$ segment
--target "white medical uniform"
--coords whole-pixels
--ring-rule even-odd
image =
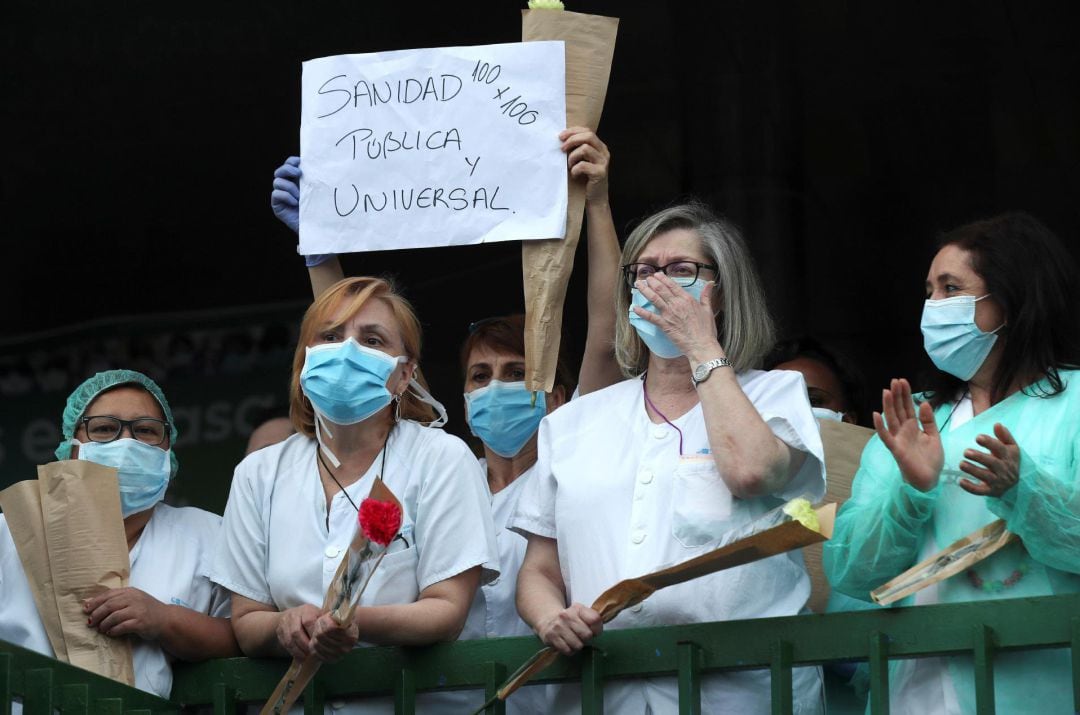
[[[227,617],[229,613],[229,595],[211,583],[208,574],[220,530],[221,517],[194,507],[175,508],[159,502],[130,554],[131,567],[129,585],[147,593],[162,603],[183,606],[211,616]],[[50,656],[54,655],[5,519],[0,515],[0,619],[0,639]],[[170,697],[173,678],[171,667],[173,659],[158,644],[133,637],[133,662],[136,687],[164,698]]]
[[[285,441],[250,454],[236,468],[224,517],[223,536],[212,571],[213,580],[236,594],[284,610],[305,604],[320,605],[354,534],[358,514],[343,492],[333,495],[329,513],[317,466],[316,441],[298,433]],[[483,567],[482,584],[498,576],[497,552],[484,477],[477,461],[462,441],[439,430],[410,421],[400,421],[390,433],[383,471],[381,453],[364,476],[344,489],[356,505],[368,495],[378,472],[403,506],[402,537],[394,540],[359,601],[364,606],[414,603],[425,588],[479,565]],[[393,713],[392,697],[332,702],[327,711]],[[456,712],[454,701],[464,702],[465,693],[453,692],[418,696],[419,712]]]
[[[525,553],[527,541],[523,536],[508,529],[509,522],[525,486],[536,472],[535,464],[490,498],[498,550],[500,574],[498,578],[479,588],[460,639],[469,640],[504,637],[533,636],[533,631],[519,616],[516,607],[516,581]],[[544,686],[534,685],[517,690],[506,702],[506,715],[544,715],[548,712]],[[475,694],[474,710],[482,704],[483,696]],[[481,466],[486,472],[486,460],[480,459]],[[537,648],[543,647],[538,641]]]
[[[783,490],[766,498],[735,499],[720,476],[712,456],[700,403],[674,421],[682,436],[667,423],[653,424],[646,412],[641,378],[631,379],[584,396],[547,416],[540,426],[537,472],[521,497],[510,528],[556,539],[568,601],[590,605],[602,592],[619,581],[698,556],[712,538],[744,524],[786,500],[804,495],[815,501],[825,493],[823,450],[801,375],[785,371],[748,371],[737,376],[742,389],[775,435],[794,449],[807,453],[803,466]],[[640,604],[620,614],[607,628],[628,628],[795,615],[803,610],[811,589],[801,553],[794,551],[661,590]],[[751,714],[771,711],[768,670],[706,675],[701,688],[702,712]],[[604,702],[609,713],[677,713],[677,683],[670,677],[605,683]],[[820,670],[802,667],[793,673],[795,713],[822,712]],[[577,712],[580,707],[578,686],[552,686],[552,712]]]

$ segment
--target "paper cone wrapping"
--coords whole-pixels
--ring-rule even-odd
[[[824,448],[826,471],[826,503],[836,503],[839,508],[850,497],[853,478],[858,469],[862,451],[874,433],[872,429],[833,420],[819,420],[818,424]],[[822,544],[814,544],[803,549],[806,567],[811,579],[812,589],[808,605],[815,613],[824,613],[831,593],[831,588],[824,574],[822,566]]]
[[[880,605],[887,605],[913,594],[929,586],[970,568],[1020,537],[1007,530],[1005,520],[997,520],[964,537],[871,592],[871,598]]]
[[[564,239],[522,241],[522,257],[526,312],[525,348],[526,362],[526,384],[529,390],[549,392],[553,389],[561,335],[562,317],[566,290],[580,233],[585,202],[584,183],[568,180],[567,222]],[[608,83],[619,19],[555,10],[524,10],[522,17],[522,41],[562,40],[565,44],[567,126],[585,126],[595,130],[599,125]]]
[[[131,644],[128,639],[114,639],[88,627],[82,605],[84,600],[110,589],[128,585],[130,563],[120,506],[117,470],[82,460],[65,460],[38,467],[38,480],[21,482],[5,491],[3,505],[23,567],[31,584],[36,605],[57,658],[112,679],[134,686]]]
[[[360,581],[359,593],[355,593],[351,599],[344,594],[345,583],[343,577],[352,557],[359,558],[370,543],[357,522],[357,528],[349,548],[349,553],[341,560],[326,594],[322,608],[324,612],[329,612],[339,624],[345,624],[353,618],[360,596],[385,553],[379,553]],[[260,711],[260,715],[277,715],[288,711],[320,668],[322,662],[312,656],[302,661],[294,659],[271,695]],[[368,498],[395,503],[403,511],[400,501],[379,477],[373,484]]]
[[[130,560],[121,512],[116,470],[83,460],[65,460],[38,467],[42,511],[56,602],[64,632],[69,663],[134,686],[131,644],[128,639],[111,638],[86,625],[82,602],[107,590],[126,586],[130,575]]]
[[[31,589],[34,601],[56,658],[68,663],[68,655],[54,592],[41,506],[40,492],[37,480],[26,480],[17,483],[0,492],[0,508],[4,513],[21,563]]]
[[[795,519],[733,540],[730,535],[723,536],[715,542],[719,546],[699,556],[642,576],[621,581],[605,591],[594,602],[591,607],[599,613],[606,624],[623,610],[643,601],[658,590],[724,570],[756,561],[832,538],[837,504],[827,504],[815,509],[820,528],[815,532]],[[542,649],[523,664],[497,691],[495,698],[504,700],[533,677],[557,659],[559,652],[550,646]]]

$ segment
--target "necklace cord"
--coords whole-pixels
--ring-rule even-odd
[[[683,432],[667,418],[655,405],[651,400],[648,394],[645,382],[645,374],[642,378],[644,399],[648,406],[655,412],[671,427],[679,434],[679,457],[683,456]]]
[[[317,449],[317,456],[320,463],[332,480],[339,488],[341,492],[352,506],[359,514],[359,507],[351,497],[327,464],[322,454],[321,450]],[[394,425],[392,425],[386,436],[382,449],[381,462],[379,471],[376,476],[376,479],[382,479],[382,476],[385,472],[385,466],[388,442]],[[327,522],[329,522],[329,509],[327,515]]]

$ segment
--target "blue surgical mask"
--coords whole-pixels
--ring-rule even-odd
[[[480,438],[485,445],[498,455],[507,458],[517,455],[536,432],[547,411],[545,393],[539,392],[533,405],[533,393],[527,389],[524,382],[505,383],[493,379],[489,384],[465,394],[467,420],[473,434]]]
[[[921,328],[924,338],[924,348],[937,368],[967,382],[978,371],[997,340],[997,333],[1001,326],[990,332],[983,332],[975,323],[976,302],[987,298],[988,294],[978,298],[971,296],[959,296],[938,300],[926,299],[921,320]]]
[[[817,407],[811,407],[814,418],[820,420],[843,422],[844,414],[827,408]]]
[[[390,356],[383,352],[359,345],[352,337],[343,342],[324,344],[308,347],[300,379],[302,389],[319,415],[336,424],[349,425],[363,421],[388,405],[392,397],[385,384],[399,363],[406,362],[408,358]]]
[[[651,352],[658,357],[670,359],[682,356],[682,352],[668,337],[661,328],[638,316],[633,310],[634,305],[654,314],[659,314],[658,310],[637,288],[633,288],[631,292],[632,300],[629,312],[629,321]],[[696,300],[700,301],[706,282],[699,278],[682,288]]]
[[[79,459],[92,462],[117,469],[122,514],[124,518],[152,507],[163,499],[169,482],[171,471],[170,451],[129,438],[122,438],[107,443],[91,442],[79,443]]]

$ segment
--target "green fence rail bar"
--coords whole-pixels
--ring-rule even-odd
[[[835,661],[863,660],[871,662],[871,706],[874,713],[888,713],[887,660],[959,653],[973,654],[978,665],[979,712],[993,712],[993,657],[1003,651],[1072,646],[1075,690],[1080,711],[1080,594],[779,618],[607,631],[594,641],[594,646],[573,658],[563,658],[539,675],[536,682],[582,681],[583,712],[602,712],[603,682],[613,678],[677,676],[680,695],[691,700],[681,705],[681,713],[699,713],[700,676],[721,670],[768,669],[773,675],[774,713],[791,712],[791,667]],[[412,712],[416,692],[469,688],[490,692],[502,675],[513,671],[539,648],[536,638],[511,638],[441,644],[425,648],[360,648],[339,663],[322,667],[306,694],[307,712],[318,711],[320,702],[352,696],[393,695],[400,713]],[[217,712],[234,712],[237,703],[265,701],[288,666],[285,661],[238,658],[177,665],[171,704],[44,657],[0,642],[0,715],[4,712],[5,683],[13,694],[23,696],[27,671],[54,668],[50,696],[53,705],[75,696],[61,689],[65,684],[88,683],[90,693],[82,700],[93,703],[104,697],[124,697],[124,712],[135,708],[157,713],[185,706],[209,706]]]
[[[22,701],[24,715],[52,715],[57,711],[67,714],[97,713],[179,713],[180,709],[177,703],[163,699],[71,665],[0,640],[0,715],[9,715],[11,701],[16,697]],[[208,703],[212,701],[212,692],[207,689]]]

